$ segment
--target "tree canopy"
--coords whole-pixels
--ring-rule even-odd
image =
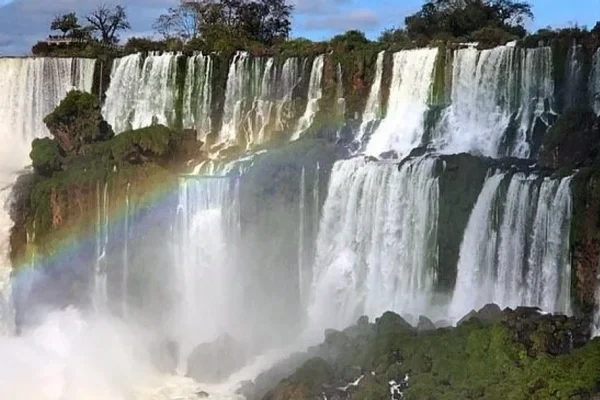
[[[485,28],[497,28],[519,37],[524,36],[526,32],[523,26],[527,19],[533,19],[532,7],[527,1],[501,0],[429,0],[422,6],[421,10],[405,19],[407,33],[412,37],[424,36],[430,38],[449,36],[460,38],[465,38]]]
[[[200,38],[208,42],[214,42],[226,38],[232,40],[238,38],[269,44],[288,38],[291,28],[291,14],[293,7],[282,0],[182,0],[178,7],[170,8],[167,13],[160,16],[154,24],[154,29],[166,38],[177,38],[186,41]]]
[[[119,41],[118,32],[121,31],[131,29],[131,26],[128,20],[125,8],[119,5],[112,8],[105,5],[101,5],[95,10],[90,13],[86,18],[90,25],[91,32],[97,32],[100,36],[101,41],[106,44],[115,44]]]
[[[74,12],[67,14],[56,16],[51,23],[51,30],[57,30],[62,32],[63,36],[67,36],[71,32],[72,32],[81,28],[78,21],[78,18]]]

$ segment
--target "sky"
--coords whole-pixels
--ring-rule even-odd
[[[363,30],[371,38],[376,38],[383,29],[391,27],[402,27],[405,16],[418,10],[424,1],[420,0],[292,0],[295,4],[295,9],[292,36],[297,37],[305,37],[315,40],[327,39],[336,34],[351,29]],[[0,0],[0,55],[27,55],[35,42],[49,34],[49,25],[54,16],[67,12],[75,11],[80,15],[84,15],[101,3],[110,4],[116,0]],[[527,29],[534,30],[547,26],[562,27],[575,24],[593,27],[596,21],[600,20],[600,0],[529,0],[534,8],[535,20],[528,23]],[[122,0],[118,2],[126,7],[133,30],[123,36],[152,36],[152,22],[170,6],[174,5],[179,0]]]

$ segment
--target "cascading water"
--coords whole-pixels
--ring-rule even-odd
[[[220,142],[229,144],[244,143],[247,148],[264,143],[269,139],[271,133],[282,131],[288,128],[289,122],[294,116],[292,105],[293,92],[300,80],[298,64],[298,59],[294,58],[286,60],[279,72],[274,58],[253,58],[244,52],[239,52],[234,57],[229,67],[223,112],[223,123],[219,137]]]
[[[132,129],[138,129],[158,123],[168,126],[173,126],[176,118],[175,111],[175,104],[178,93],[176,84],[177,62],[179,55],[171,53],[158,54],[152,53],[144,59],[141,54],[133,54],[114,61],[111,73],[111,82],[106,94],[106,99],[103,110],[104,117],[117,133]]]
[[[16,58],[6,59],[0,58],[0,111],[0,137],[5,145],[0,147],[0,325],[2,325],[2,310],[7,302],[3,295],[7,289],[11,265],[8,259],[9,245],[9,233],[12,223],[7,209],[12,187],[20,170],[30,164],[29,155],[32,140],[49,135],[43,120],[58,104],[69,90],[76,89],[90,92],[92,88],[95,60],[89,59],[57,58]]]
[[[322,87],[322,83],[324,63],[324,56],[320,55],[315,58],[313,62],[310,77],[307,99],[307,105],[304,114],[300,119],[291,140],[297,140],[306,130],[310,128],[319,109],[319,102],[323,94]]]
[[[301,80],[299,60],[297,57],[287,58],[282,67],[279,78],[278,93],[278,98],[280,99],[277,104],[276,115],[276,129],[279,131],[283,131],[290,128],[289,123],[290,119],[294,117],[293,102],[292,104],[294,90],[297,88]]]
[[[523,305],[538,306],[547,311],[568,313],[570,309],[570,270],[569,239],[571,212],[570,178],[556,180],[518,173],[495,173],[488,177],[471,215],[461,246],[456,287],[450,307],[450,315],[458,319],[471,310],[489,303],[497,303],[502,307]]]
[[[583,51],[582,46],[577,44],[576,40],[573,40],[572,46],[570,46],[565,67],[565,75],[564,98],[563,110],[576,107],[584,103],[586,99],[584,87],[583,62]]]
[[[420,145],[423,136],[425,115],[433,77],[433,73],[438,52],[438,48],[400,51],[394,54],[393,73],[386,116],[377,129],[372,135],[366,149],[366,153],[377,156],[384,152],[392,150],[396,152],[400,158],[407,155],[412,149]]]
[[[480,51],[473,48],[459,49],[454,53],[451,99],[451,104],[446,110],[434,135],[434,144],[443,151],[450,153],[468,152],[494,157],[509,155],[525,158],[531,155],[530,141],[535,120],[551,110],[554,88],[552,76],[552,54],[550,48],[521,49],[511,46],[503,46]],[[507,132],[511,123],[515,125],[514,140],[509,138]]]
[[[383,66],[385,52],[383,51],[377,55],[375,75],[366,104],[365,109],[363,113],[362,120],[356,139],[357,142],[362,146],[363,138],[370,136],[373,130],[375,123],[381,119],[382,109],[382,88]]]
[[[180,345],[180,362],[184,364],[195,345],[212,340],[219,334],[227,331],[229,327],[227,318],[231,317],[229,288],[236,275],[227,266],[227,232],[229,224],[234,223],[230,220],[233,210],[229,210],[229,179],[216,177],[180,178],[176,249],[174,253],[175,280],[174,305],[174,319],[169,324],[172,330],[171,335]]]
[[[416,314],[429,314],[435,276],[437,256],[437,216],[439,191],[438,182],[434,175],[437,159],[423,158],[407,161],[399,170],[397,164],[383,164],[366,162],[361,157],[337,162],[333,168],[327,199],[324,206],[319,232],[312,290],[312,303],[308,314],[316,326],[324,327],[343,328],[362,315],[376,316],[387,310]]]
[[[213,62],[211,57],[200,54],[192,56],[188,59],[184,90],[183,107],[182,116],[184,128],[194,128],[198,132],[197,139],[203,141],[210,132],[211,134],[212,122],[211,118]]]
[[[600,48],[595,51],[593,58],[590,75],[589,82],[589,91],[590,103],[593,109],[597,115],[600,115]]]

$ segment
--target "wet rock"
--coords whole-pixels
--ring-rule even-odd
[[[501,320],[503,316],[503,312],[499,306],[495,304],[488,304],[481,308],[478,312],[478,318],[483,321],[490,322],[496,322]]]
[[[197,392],[196,395],[199,398],[208,398],[209,396],[209,394],[208,393],[204,391],[199,391],[201,392]]]
[[[376,329],[378,334],[385,333],[392,333],[405,330],[413,330],[414,328],[405,320],[399,315],[389,311],[384,313],[381,317],[376,319]]]
[[[421,332],[433,331],[436,330],[436,326],[431,320],[424,316],[420,316],[417,328],[418,331]]]
[[[458,321],[457,326],[469,321],[474,318],[477,319],[479,319],[478,313],[474,310],[471,311]]]
[[[380,159],[386,160],[397,159],[398,159],[398,154],[396,151],[392,150],[388,151],[387,151],[380,154]]]
[[[229,376],[243,367],[248,362],[248,356],[242,345],[230,336],[225,334],[216,339],[215,341],[197,346],[188,358],[188,367],[187,376],[199,382],[206,383],[217,383],[222,381]]]

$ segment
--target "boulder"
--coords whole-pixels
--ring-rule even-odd
[[[436,326],[431,320],[424,316],[419,316],[419,321],[417,327],[417,331],[421,332],[425,332],[432,331],[436,330]]]
[[[405,320],[399,315],[389,311],[384,313],[381,317],[376,319],[376,329],[378,334],[385,333],[392,333],[405,330],[412,331],[414,328]]]
[[[233,373],[241,369],[248,362],[248,356],[243,346],[229,335],[224,334],[212,342],[201,344],[195,348],[188,358],[188,365],[187,376],[201,383],[219,383],[228,377]]]
[[[478,312],[478,317],[481,321],[490,322],[496,322],[501,320],[503,316],[502,309],[498,305],[494,304],[488,304],[481,308]]]
[[[479,315],[478,314],[475,310],[472,310],[457,322],[457,326],[459,326],[464,323],[469,321],[474,318],[477,319],[479,319]]]

